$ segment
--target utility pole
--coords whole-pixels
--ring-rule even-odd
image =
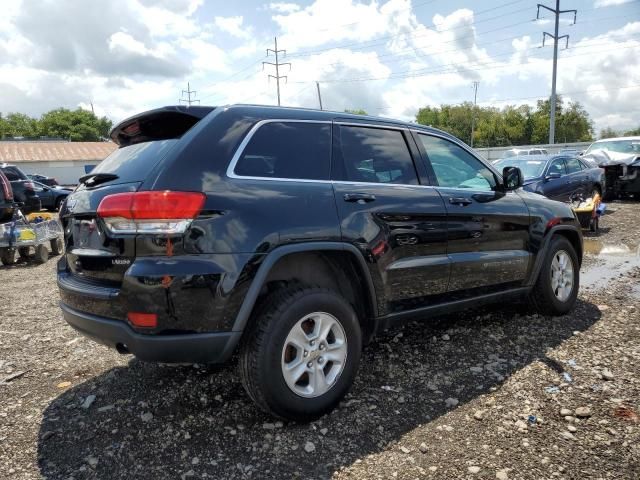
[[[321,95],[319,82],[317,80],[316,82],[318,98],[319,102],[320,110],[323,110],[322,100]]]
[[[576,24],[577,10],[560,10],[560,0],[556,0],[555,10],[542,4],[537,4],[537,19],[539,19],[540,9],[541,7],[553,13],[555,17],[555,28],[553,36],[547,32],[543,32],[543,45],[544,47],[546,36],[551,37],[554,41],[553,71],[552,74],[552,86],[550,112],[549,144],[555,144],[555,125],[556,103],[556,89],[557,67],[558,41],[564,38],[566,40],[566,44],[565,48],[568,48],[569,35],[565,35],[559,36],[559,19],[561,14],[566,13],[573,13],[574,17],[573,24]]]
[[[471,141],[470,145],[473,149],[474,135],[475,119],[476,111],[477,95],[478,87],[480,82],[478,81],[473,81],[474,95],[474,103],[472,115],[471,136]]]
[[[196,91],[190,89],[190,84],[188,81],[188,85],[187,90],[182,90],[182,98],[179,99],[179,103],[185,103],[189,106],[193,105],[191,104],[197,102],[199,105],[200,101],[200,100],[196,99],[192,99],[192,93],[195,98]],[[187,96],[186,100],[184,97],[185,93]]]
[[[95,115],[94,106],[92,100],[90,100],[90,104],[92,113],[93,114]]]
[[[279,63],[279,53],[286,55],[286,50],[278,50],[277,43],[277,37],[274,38],[274,49],[266,49],[267,57],[271,51],[275,56],[275,63],[271,62],[262,62],[264,71],[264,64],[275,66],[276,76],[269,74],[267,78],[275,78],[277,85],[277,96],[278,106],[280,106],[280,79],[283,78],[287,81],[287,76],[280,76],[279,71],[280,66],[288,65],[291,70],[291,63]]]

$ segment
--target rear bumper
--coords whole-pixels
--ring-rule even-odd
[[[146,335],[137,333],[124,321],[109,319],[75,310],[61,302],[60,305],[66,322],[76,330],[85,336],[97,342],[116,349],[122,353],[131,353],[142,360],[169,363],[222,363],[230,358],[241,336],[241,332],[201,333],[194,333],[174,335]]]

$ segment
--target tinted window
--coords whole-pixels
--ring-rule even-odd
[[[555,173],[557,173],[561,175],[565,175],[566,173],[564,162],[563,158],[557,158],[551,161],[549,168],[547,172],[547,175]]]
[[[565,160],[566,167],[569,174],[579,172],[581,171],[581,169],[579,161],[575,158],[569,158]]]
[[[461,147],[445,139],[420,134],[419,137],[426,151],[430,163],[434,171],[439,186],[457,188],[466,188],[476,190],[491,191],[497,184],[493,173],[482,163]]]
[[[121,183],[137,181],[141,181],[145,179],[153,167],[162,159],[177,140],[163,140],[161,141],[153,141],[141,143],[119,148],[113,152],[93,169],[90,173],[112,173],[118,175],[118,178],[112,182],[116,183]]]
[[[15,167],[6,167],[2,169],[2,170],[5,175],[9,181],[13,181],[26,180],[28,179],[24,173]]]
[[[329,180],[331,139],[329,124],[298,122],[272,122],[261,126],[252,137],[235,167],[234,173],[243,176],[297,179],[324,180]]]
[[[376,128],[341,126],[340,131],[341,152],[344,165],[344,180],[359,182],[407,184],[412,185],[418,184],[417,174],[407,145],[402,131]]]

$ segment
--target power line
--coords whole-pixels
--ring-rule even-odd
[[[346,48],[358,45],[358,49],[363,49],[385,44],[386,40],[406,35],[408,33],[404,32],[397,34],[392,34],[379,37],[368,42],[371,45],[362,45],[362,42],[354,42],[318,49],[299,52],[290,54],[290,58],[294,58],[304,56],[309,56],[326,51],[342,48]],[[439,30],[437,25],[433,24],[424,27],[430,27],[434,31],[421,35],[413,36],[417,38],[429,35],[434,32],[441,33],[453,31],[468,27],[525,11],[529,10],[529,6],[521,9],[516,10],[499,15],[475,21],[471,23],[445,29]],[[517,2],[508,2],[508,3],[474,13],[474,15],[478,15],[510,5]],[[528,23],[533,19],[528,20],[494,30],[490,30],[490,32],[519,25],[523,23]]]
[[[398,72],[393,72],[389,75],[382,77],[364,77],[340,79],[327,79],[321,80],[325,83],[344,83],[374,81],[422,77],[433,74],[459,73],[461,65],[458,61],[453,63],[443,64],[434,69],[432,68],[427,68],[415,70],[409,70]],[[482,62],[470,63],[463,66],[465,72],[481,70],[492,70],[504,68],[514,68],[513,64],[506,64],[496,61]],[[569,58],[606,52],[610,52],[610,48],[605,50],[599,50],[577,55],[568,55],[563,58]],[[573,47],[572,50],[585,48],[589,48],[600,45],[609,45],[609,41]],[[491,58],[498,58],[513,55],[513,52],[503,52],[505,53],[495,55]],[[626,47],[620,47],[616,50],[622,50],[630,48],[637,48],[637,44]],[[314,80],[302,80],[289,83],[307,83]],[[533,47],[520,52],[537,50],[541,47]],[[545,60],[541,57],[529,57],[530,59],[539,60]],[[455,67],[453,68],[441,68],[443,67]],[[470,67],[479,67],[477,68],[468,68]]]
[[[192,99],[192,95],[193,93],[194,97],[197,92],[195,90],[191,90],[190,88],[190,84],[188,81],[188,85],[187,90],[182,90],[181,98],[179,99],[179,103],[185,103],[189,106],[193,105],[192,104],[192,103],[196,103],[200,104],[200,100],[196,99]],[[187,96],[186,100],[184,97],[185,93]]]
[[[568,48],[569,37],[568,33],[559,37],[559,23],[560,15],[566,13],[573,13],[574,17],[573,24],[576,24],[577,10],[560,10],[560,0],[556,0],[555,10],[543,4],[537,4],[537,17],[539,20],[540,8],[543,8],[553,13],[555,17],[555,30],[553,35],[547,32],[543,32],[543,46],[547,36],[551,37],[554,41],[554,50],[552,76],[552,83],[549,132],[549,144],[554,144],[555,136],[556,95],[557,64],[558,54],[558,41],[562,39],[566,39],[566,48]]]
[[[279,53],[286,55],[286,50],[278,50],[277,41],[277,37],[274,37],[274,49],[266,49],[268,57],[270,52],[273,52],[275,56],[275,62],[268,62],[262,61],[263,69],[265,64],[275,66],[276,76],[269,74],[268,79],[273,78],[276,80],[277,88],[277,103],[279,107],[281,103],[280,100],[280,79],[283,78],[287,81],[289,77],[285,76],[281,76],[279,73],[279,67],[281,66],[288,65],[291,70],[291,63],[287,62],[283,63],[279,62]]]

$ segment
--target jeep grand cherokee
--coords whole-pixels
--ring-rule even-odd
[[[560,315],[572,309],[578,292],[583,239],[570,207],[521,190],[522,176],[518,168],[508,167],[501,174],[453,136],[432,128],[390,120],[314,110],[239,105],[224,107],[166,107],[132,116],[115,127],[110,136],[120,147],[84,178],[61,210],[67,252],[57,266],[64,319],[80,332],[97,341],[148,361],[215,363],[226,362],[238,351],[240,376],[247,392],[259,407],[275,416],[302,421],[313,419],[332,409],[346,393],[356,374],[362,346],[376,333],[408,318],[427,320],[432,316],[494,302],[529,302],[545,315]]]

